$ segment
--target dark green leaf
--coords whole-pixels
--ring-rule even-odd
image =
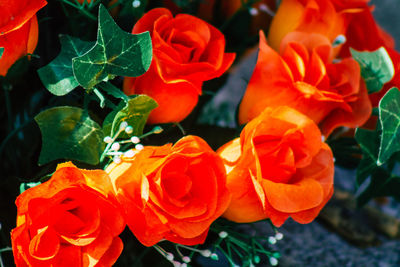
[[[371,174],[377,167],[377,157],[379,150],[379,136],[376,131],[372,131],[364,129],[360,128],[356,129],[355,138],[359,145],[363,153],[362,159],[357,169],[357,186],[361,185]]]
[[[384,163],[390,158],[392,154],[400,150],[400,91],[396,88],[391,88],[385,95],[381,100],[379,104],[379,119],[382,130],[379,153],[377,163],[378,165],[382,165]]]
[[[152,58],[152,47],[150,35],[148,32],[135,35],[126,32],[119,28],[107,11],[103,5],[100,5],[99,12],[98,34],[95,46],[85,54],[79,57],[73,58],[73,70],[76,80],[85,88],[91,88],[100,82],[105,81],[117,75],[123,76],[134,77],[141,75],[147,71],[150,65]]]
[[[129,101],[130,98],[120,89],[116,87],[112,84],[108,82],[103,82],[99,84],[99,88],[103,89],[106,93],[116,98],[118,98],[124,100],[125,102]]]
[[[0,60],[4,52],[4,47],[0,47]]]
[[[145,95],[139,95],[126,102],[128,103],[123,102],[119,105],[117,110],[110,113],[105,120],[103,126],[104,134],[107,135],[113,136],[118,129],[121,122],[126,121],[129,125],[133,127],[133,131],[132,135],[137,136],[142,135],[145,124],[150,113],[153,109],[157,107],[157,103],[151,98]]]
[[[392,178],[390,173],[388,172],[383,168],[376,168],[372,174],[371,173],[371,178],[370,182],[367,187],[357,198],[357,202],[358,206],[362,206],[365,204],[371,199],[375,197],[388,196],[389,191],[391,191],[387,189],[392,185],[391,180],[394,178]]]
[[[350,48],[351,53],[354,59],[360,64],[361,70],[361,74],[365,81],[367,86],[368,92],[371,94],[380,91],[385,83],[389,82],[394,76],[394,68],[393,63],[388,53],[384,47],[382,47],[372,52],[359,52],[355,50]]]
[[[103,136],[103,132],[99,125],[91,119],[82,109],[74,107],[65,106],[63,107],[57,107],[46,110],[37,115],[35,119],[39,126],[42,134],[42,149],[39,160],[39,164],[41,165],[57,159],[67,159],[79,161],[94,165],[98,164],[101,154],[104,149]]]
[[[59,55],[51,62],[47,65],[38,70],[39,76],[44,85],[49,91],[55,95],[60,96],[67,94],[74,89],[79,85],[74,76],[72,69],[72,59],[75,57],[80,56],[87,52],[94,44],[94,42],[88,42],[66,35],[60,35],[61,51]]]

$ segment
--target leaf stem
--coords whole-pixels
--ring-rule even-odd
[[[71,6],[77,9],[89,18],[95,21],[97,21],[97,17],[92,14],[86,10],[85,11],[84,6],[78,6],[75,4],[67,0],[59,0],[66,4]]]
[[[12,251],[12,248],[10,247],[6,247],[1,249],[0,248],[0,253],[11,251]]]
[[[95,87],[93,91],[99,99],[100,101],[100,107],[103,108],[104,108],[105,104],[105,98],[101,92],[96,88]]]

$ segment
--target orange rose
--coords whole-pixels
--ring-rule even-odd
[[[131,159],[123,158],[120,164],[112,163],[105,171],[109,173],[117,192],[117,198],[125,209],[128,226],[141,243],[147,246],[151,246],[164,239],[177,243],[192,245],[204,242],[211,224],[215,220],[225,211],[230,199],[230,195],[226,187],[226,174],[222,160],[201,138],[193,136],[187,136],[179,140],[174,146],[170,144],[159,147],[146,147]]]
[[[371,111],[371,106],[365,85],[360,76],[360,69],[358,63],[349,57],[335,64],[330,63],[332,52],[330,41],[322,35],[299,32],[292,32],[286,36],[282,42],[280,55],[267,45],[264,35],[260,33],[260,49],[256,66],[240,106],[239,113],[239,122],[243,124],[258,116],[266,107],[273,107],[284,105],[294,108],[308,116],[319,125],[325,135],[329,135],[337,126],[357,127],[361,125],[369,118]]]
[[[122,250],[123,246],[122,242],[118,236],[126,226],[114,194],[113,187],[107,174],[102,170],[80,170],[71,163],[60,164],[50,180],[24,192],[17,198],[16,203],[18,208],[17,227],[11,231],[12,244],[16,266],[110,266],[116,261]]]
[[[185,14],[179,14],[174,18],[169,10],[162,8],[157,8],[146,13],[135,25],[131,33],[135,34],[147,31],[151,33],[153,48],[153,60],[149,71],[137,78],[126,78],[124,82],[124,90],[126,94],[146,94],[155,99],[159,106],[150,113],[148,123],[161,123],[178,122],[182,120],[190,113],[197,103],[203,82],[220,76],[229,68],[236,55],[232,53],[225,53],[225,39],[222,33],[209,24],[193,16]]]
[[[4,47],[4,51],[0,61],[0,76],[5,76],[9,68],[21,57],[29,53],[33,53],[38,40],[38,25],[36,16],[36,12],[48,3],[44,0],[30,0],[10,1],[0,0],[0,47]]]
[[[345,57],[350,56],[349,46],[359,51],[374,51],[383,46],[389,50],[394,48],[394,42],[393,38],[380,27],[376,22],[371,12],[371,8],[365,4],[363,9],[361,11],[351,15],[347,29],[345,35],[347,40],[341,49],[340,54],[341,57]]]
[[[347,12],[354,12],[350,5],[349,10],[337,11],[333,0],[282,0],[282,1],[275,16],[272,21],[268,36],[268,41],[271,47],[278,51],[282,39],[289,33],[294,31],[298,31],[323,34],[332,42],[340,34],[345,34],[347,24],[346,15]],[[347,4],[353,1],[347,1]],[[345,4],[342,0],[341,4]]]
[[[321,134],[317,126],[309,118],[295,110],[288,107],[278,107],[274,109],[268,108],[259,116],[248,123],[241,133],[240,137],[223,146],[217,151],[224,160],[227,172],[227,185],[232,194],[232,200],[227,210],[223,216],[230,220],[237,222],[252,222],[263,219],[269,218],[275,226],[281,226],[289,216],[299,223],[308,223],[312,221],[330,198],[333,192],[333,175],[334,171],[333,156],[329,147],[321,141]]]

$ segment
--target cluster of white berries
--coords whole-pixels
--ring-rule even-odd
[[[133,133],[133,127],[129,125],[126,121],[122,121],[120,125],[118,130],[114,137],[106,136],[103,140],[107,145],[104,152],[104,155],[113,157],[113,162],[119,164],[122,156],[126,158],[133,158],[138,152],[145,147],[141,144],[140,145],[141,139],[137,136],[133,136],[126,140],[116,141],[116,140],[121,133],[124,132],[129,135]],[[160,134],[163,130],[161,127],[157,126],[150,132],[142,135],[141,138],[152,134]],[[134,149],[130,149],[124,152],[120,151],[121,147],[121,144],[126,144],[130,143],[134,145]]]
[[[183,245],[179,244],[176,244],[176,249],[177,253],[179,256],[181,261],[176,260],[174,253],[168,252],[160,246],[158,245],[153,246],[162,256],[172,263],[174,267],[187,267],[190,262],[191,262],[191,258],[188,256],[183,255],[179,248],[184,248],[190,251],[196,252],[201,254],[202,256],[207,257],[212,257],[213,253],[209,250],[201,250]]]
[[[268,242],[272,245],[276,244],[278,240],[279,241],[282,240],[284,236],[282,233],[276,231],[275,236],[272,236],[268,237]],[[277,266],[278,264],[279,263],[277,258],[272,255],[273,256],[269,256],[269,261],[271,266]]]

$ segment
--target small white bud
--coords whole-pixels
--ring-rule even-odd
[[[120,130],[125,130],[128,125],[129,124],[125,121],[121,122],[120,126]]]
[[[129,150],[124,153],[124,157],[130,158],[135,157],[133,156],[137,153],[133,150]]]
[[[138,8],[141,4],[142,3],[138,0],[134,0],[132,3],[133,8]]]
[[[156,134],[161,134],[159,133],[163,132],[163,128],[159,126],[157,126],[153,128],[152,132]]]
[[[143,150],[144,148],[145,147],[141,144],[137,144],[135,147],[136,150]]]
[[[278,240],[282,240],[283,238],[283,234],[279,232],[277,232],[275,236],[275,239]]]
[[[212,253],[210,257],[213,261],[214,260],[218,261],[219,259],[218,254],[214,253]]]
[[[125,128],[125,131],[127,134],[131,134],[133,131],[133,127],[132,126],[128,126]]]
[[[183,263],[179,266],[183,267],[187,267],[187,264],[185,263]]]
[[[210,257],[212,253],[211,252],[210,250],[204,250],[200,252],[203,257]]]
[[[334,40],[332,46],[335,47],[345,43],[346,42],[346,38],[345,36],[341,34],[342,35],[338,35]]]
[[[131,142],[135,144],[137,144],[141,141],[140,140],[137,136],[132,136],[131,138]]]
[[[276,257],[271,257],[270,256],[269,261],[272,267],[273,266],[277,266],[278,264],[278,259],[274,258]]]
[[[275,13],[268,7],[268,5],[261,3],[263,4],[259,4],[259,7],[258,5],[259,10],[273,17],[274,15],[275,17]]]
[[[116,142],[112,144],[111,149],[111,150],[118,151],[120,148],[120,144],[117,142]]]
[[[166,253],[166,257],[169,261],[173,261],[174,257],[175,256],[171,253]]]
[[[259,12],[258,11],[256,8],[249,8],[249,11],[250,15],[255,16],[257,16]]]
[[[183,262],[187,263],[191,262],[191,261],[190,257],[186,256],[182,257]]]
[[[228,233],[224,231],[222,231],[219,233],[219,237],[223,239],[227,237],[228,235]]]
[[[107,137],[104,137],[103,141],[106,143],[111,143],[113,141],[111,137],[109,136],[105,136]]]
[[[118,156],[114,156],[113,158],[113,162],[117,164],[121,163],[121,158]]]
[[[277,241],[276,238],[271,236],[271,237],[268,238],[268,242],[273,245],[274,243],[275,245]]]

